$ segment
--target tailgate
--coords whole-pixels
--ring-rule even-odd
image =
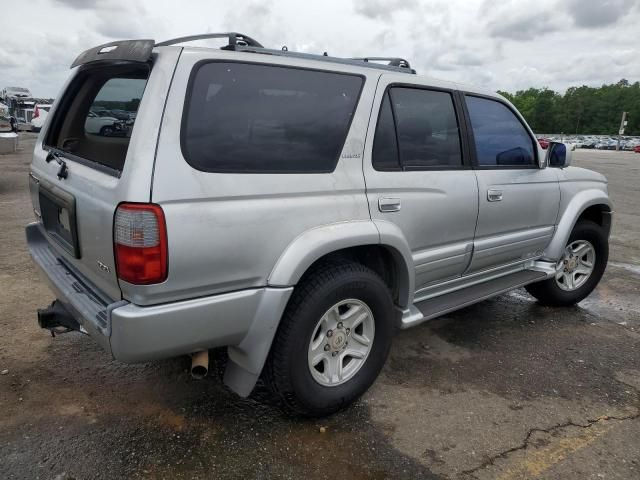
[[[45,131],[36,144],[30,175],[30,191],[35,214],[40,221],[41,228],[55,254],[93,284],[109,299],[120,299],[121,295],[115,265],[113,245],[113,221],[116,208],[120,202],[149,202],[156,142],[171,76],[179,55],[179,49],[165,49],[152,55],[153,62],[105,62],[91,63],[77,67],[51,111]]]

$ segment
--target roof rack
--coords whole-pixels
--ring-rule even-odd
[[[408,61],[402,58],[396,57],[366,57],[362,58],[350,58],[354,60],[366,62],[371,62],[386,61],[388,66],[400,67],[401,68],[411,69],[410,65]]]
[[[291,52],[285,46],[280,50],[264,48],[261,44],[247,35],[235,32],[228,32],[224,33],[213,33],[181,37],[161,42],[155,44],[156,47],[173,45],[188,42],[206,39],[221,38],[228,38],[228,44],[220,49],[271,55],[291,57],[327,62],[361,66],[398,72],[416,74],[415,70],[411,68],[409,62],[405,59],[394,57],[341,58],[328,56],[326,52],[322,55],[296,52]],[[376,63],[378,62],[388,62],[386,63]]]
[[[247,35],[235,32],[226,32],[224,33],[219,33],[203,34],[190,36],[180,37],[157,43],[155,46],[168,46],[180,43],[188,42],[206,39],[221,38],[228,38],[228,44],[221,49],[234,50],[239,46],[248,46],[260,48],[264,48],[261,44]]]

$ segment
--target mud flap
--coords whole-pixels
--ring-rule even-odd
[[[268,355],[284,310],[293,291],[293,287],[286,288],[267,288],[261,300],[249,331],[238,345],[228,347],[229,361],[225,370],[223,382],[232,390],[242,397],[247,397],[253,389],[260,375]]]

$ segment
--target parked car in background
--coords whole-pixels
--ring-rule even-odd
[[[35,132],[39,132],[44,124],[51,106],[50,104],[42,104],[36,103],[34,107],[33,115],[30,123],[31,125],[31,131]]]
[[[111,136],[122,130],[121,122],[118,118],[98,115],[93,111],[89,111],[86,118],[85,125],[85,131],[88,133],[105,136]]]
[[[640,145],[636,145],[638,146],[635,146],[633,151],[636,153],[640,153]]]
[[[616,150],[619,142],[619,150],[633,151],[636,146],[640,144],[640,137],[634,136],[623,136],[619,140],[617,136],[603,135],[567,135],[561,134],[559,135],[541,135],[538,139],[542,147],[548,142],[560,142],[570,145],[572,149],[589,149],[612,150]]]
[[[117,119],[122,121],[126,121],[130,119],[130,115],[129,112],[123,110],[117,109],[112,109],[110,112],[110,116],[117,118]]]
[[[634,151],[635,147],[639,145],[640,145],[640,141],[634,138],[625,138],[621,143],[621,149],[623,150],[630,151]]]

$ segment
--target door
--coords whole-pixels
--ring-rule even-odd
[[[372,218],[377,222],[391,222],[399,229],[407,242],[413,257],[416,291],[428,285],[460,276],[470,263],[477,214],[478,194],[475,175],[466,159],[466,145],[461,142],[461,109],[457,107],[452,90],[393,85],[393,79],[384,74],[379,85],[374,103],[373,126],[369,129],[376,134],[367,138],[364,163],[368,202]]]
[[[551,239],[554,231],[559,208],[560,194],[556,169],[539,167],[537,142],[523,122],[507,104],[494,99],[465,94],[466,107],[470,123],[471,146],[475,153],[475,164],[479,193],[479,212],[474,244],[473,257],[467,273],[472,273],[486,269],[533,259],[541,256],[544,249]]]

